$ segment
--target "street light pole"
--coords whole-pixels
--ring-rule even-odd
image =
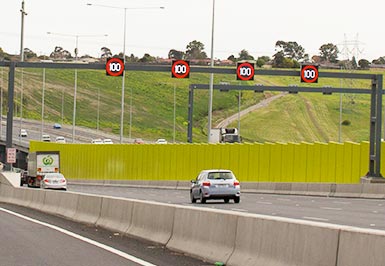
[[[209,94],[209,101],[208,120],[208,142],[210,142],[210,138],[212,125],[212,119],[213,91],[214,74],[212,72],[210,75]],[[212,23],[211,42],[211,68],[215,67],[214,66],[214,51],[213,53],[214,47],[214,28],[215,8],[215,0],[213,0],[212,5],[213,3],[212,10]]]
[[[24,60],[24,16],[28,14],[25,11],[24,0],[22,2],[22,6],[20,10],[21,14],[21,34],[20,51],[20,61],[23,62]]]
[[[78,74],[77,69],[75,69],[74,94],[73,116],[72,123],[72,143],[76,142],[75,141],[75,136],[76,116],[76,112],[77,92],[77,78]],[[75,53],[75,63],[77,63],[78,59],[78,41],[79,37],[105,37],[109,36],[107,34],[99,35],[83,35],[63,34],[59,33],[47,32],[47,34],[68,37],[75,37],[76,41],[74,53]],[[63,90],[62,99],[62,121],[63,119],[63,114],[64,92]]]
[[[126,14],[128,9],[162,9],[166,8],[162,6],[160,7],[131,7],[133,8],[127,7],[112,6],[106,5],[102,5],[90,3],[87,3],[88,6],[94,6],[103,7],[107,8],[120,9],[124,10],[124,18],[123,51],[123,59],[124,65],[126,62],[125,57],[126,57],[125,53],[126,43]],[[125,85],[125,71],[123,71],[122,78],[121,102],[120,128],[120,143],[124,142],[123,141],[124,127],[124,105],[125,99],[124,101]],[[131,140],[132,114],[132,89],[129,91],[131,92],[130,99],[130,116],[129,121],[130,119],[129,137]]]

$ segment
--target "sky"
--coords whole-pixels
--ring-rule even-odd
[[[382,29],[384,21],[379,10],[383,5],[381,0],[354,1],[338,0],[308,1],[302,0],[173,0],[144,0],[140,1],[128,0],[68,0],[64,1],[50,0],[24,0],[27,14],[24,18],[24,48],[28,48],[40,55],[49,55],[57,45],[74,54],[77,39],[78,56],[87,54],[96,57],[100,56],[102,47],[108,47],[114,55],[123,51],[124,42],[127,55],[133,54],[140,58],[146,53],[152,56],[167,58],[169,50],[186,51],[186,45],[195,40],[203,43],[206,54],[210,57],[213,38],[213,54],[215,59],[227,59],[230,55],[239,56],[240,51],[246,50],[255,58],[262,56],[271,56],[276,53],[275,43],[280,40],[287,42],[294,41],[301,45],[310,56],[319,55],[319,49],[323,44],[332,43],[338,46],[341,53],[338,59],[355,56],[357,60],[364,58],[371,61],[385,55],[384,44],[385,35]],[[11,54],[20,54],[21,40],[21,0],[0,0],[0,48]],[[214,12],[214,32],[211,26]],[[116,8],[102,7],[97,5],[120,7]],[[126,23],[124,19],[124,8],[126,8]],[[124,38],[124,25],[126,25],[126,38]],[[213,13],[213,2],[215,6]]]

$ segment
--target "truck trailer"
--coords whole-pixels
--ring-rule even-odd
[[[32,152],[28,154],[28,169],[26,175],[25,173],[24,182],[30,187],[40,187],[40,183],[46,173],[60,173],[60,151],[38,151],[36,152]]]
[[[210,134],[210,143],[232,143],[241,142],[241,139],[238,133],[238,132],[237,128],[212,128]]]

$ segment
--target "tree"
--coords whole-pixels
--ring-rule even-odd
[[[339,51],[337,46],[331,43],[327,43],[329,44],[324,44],[319,48],[320,52],[320,58],[322,62],[325,62],[336,63],[339,61],[337,60]]]
[[[56,46],[54,50],[50,55],[51,58],[60,59],[65,59],[63,58],[69,59],[67,58],[72,58],[71,53],[59,46]]]
[[[258,67],[262,67],[264,65],[271,60],[270,59],[268,56],[260,56],[262,57],[258,57],[256,64]]]
[[[295,60],[290,58],[286,58],[283,51],[278,51],[273,57],[273,62],[272,66],[274,67],[281,68],[299,68],[300,65],[299,65],[298,61]]]
[[[112,53],[110,49],[106,47],[102,47],[101,50],[102,53],[101,56],[102,59],[107,58],[108,58],[112,57]]]
[[[228,60],[233,61],[231,62],[236,62],[237,60],[234,55],[230,55],[227,59]]]
[[[144,56],[137,61],[139,62],[146,63],[150,62],[154,62],[155,61],[155,57],[152,56],[147,53],[145,54],[144,55]]]
[[[37,54],[33,52],[33,51],[28,48],[24,48],[24,56],[26,59],[35,58],[37,57]]]
[[[385,57],[384,56],[382,57],[377,58],[379,59],[375,59],[371,62],[374,64],[379,65],[385,64]]]
[[[204,44],[198,41],[195,40],[191,42],[186,46],[186,53],[185,51],[186,57],[186,59],[206,59],[207,57],[206,53],[204,51]]]
[[[254,57],[250,55],[248,51],[244,49],[239,53],[239,60],[254,60]]]
[[[183,59],[185,55],[183,51],[179,51],[174,49],[171,49],[168,54],[168,58],[171,59],[175,59],[179,60]]]
[[[305,53],[305,51],[303,47],[297,44],[297,42],[293,42],[291,41],[287,42],[283,41],[277,41],[275,47],[281,49],[279,50],[283,52],[283,56],[288,58],[290,59],[294,59],[298,61],[308,60],[309,56],[309,55]]]
[[[369,69],[370,65],[370,62],[368,60],[364,59],[360,59],[358,62],[358,64],[361,70],[362,69]]]

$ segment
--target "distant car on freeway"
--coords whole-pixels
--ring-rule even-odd
[[[66,143],[66,139],[62,136],[58,136],[55,138],[55,142],[58,143]]]
[[[22,137],[28,137],[28,134],[26,129],[20,129],[19,136]]]
[[[162,139],[156,139],[158,140],[154,143],[159,144],[167,144],[168,142],[164,139],[160,138]]]
[[[144,144],[144,143],[143,139],[139,138],[136,138],[134,141],[135,144]]]
[[[103,140],[99,138],[95,139],[92,139],[91,142],[93,144],[103,144]]]
[[[59,173],[46,173],[44,176],[44,177],[41,182],[41,188],[46,189],[58,189],[67,190],[67,182],[63,174]]]
[[[43,134],[41,140],[44,142],[50,142],[51,140],[50,135],[46,134]]]
[[[56,122],[53,126],[54,129],[61,129],[61,124],[57,123]]]
[[[221,169],[212,169],[210,170],[202,170],[196,178],[195,180],[191,180],[190,197],[192,203],[196,203],[197,199],[202,203],[206,203],[206,200],[217,199],[223,199],[225,203],[228,203],[230,199],[234,200],[234,203],[240,203],[240,183],[235,176],[231,170]]]
[[[113,144],[113,141],[111,139],[107,138],[105,139],[103,139],[103,144]]]

